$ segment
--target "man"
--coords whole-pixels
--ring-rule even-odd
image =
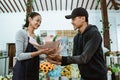
[[[47,59],[50,62],[56,64],[66,65],[71,64],[78,64],[78,66],[80,70],[81,78],[82,76],[81,80],[107,80],[107,68],[106,68],[103,56],[102,43],[102,38],[96,26],[94,25],[92,25],[88,24],[88,13],[85,9],[80,7],[81,8],[76,8],[72,11],[71,15],[64,16],[66,17],[64,18],[71,19],[72,19],[72,25],[73,25],[75,30],[78,30],[78,32],[74,38],[73,52],[73,56],[61,56],[58,54],[53,54],[48,56]]]

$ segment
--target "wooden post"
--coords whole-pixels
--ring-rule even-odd
[[[102,18],[103,22],[102,20],[103,24],[103,31],[104,43],[104,47],[105,47],[110,50],[111,50],[110,47],[110,40],[109,31],[109,27],[108,16],[107,9],[106,0],[100,0],[101,8]]]
[[[14,63],[13,58],[15,55],[16,50],[15,47],[15,43],[7,43],[7,47],[9,60],[9,73],[12,71],[13,67],[13,61]]]
[[[32,12],[32,0],[27,0],[26,9],[26,15],[31,12]]]

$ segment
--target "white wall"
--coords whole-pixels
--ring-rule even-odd
[[[117,40],[118,44],[117,47],[118,45],[118,49],[120,52],[120,13],[116,13],[117,17],[116,15],[116,22],[117,32],[118,36],[117,34],[117,38],[118,42]]]
[[[14,42],[14,39],[16,31],[21,28],[22,24],[24,23],[25,13],[11,13],[13,14],[9,13],[5,13],[5,14],[0,13],[0,28],[1,26],[0,33],[0,51],[2,49],[6,49],[6,43],[10,43]]]
[[[24,25],[25,13],[20,12],[22,13],[0,13],[0,27],[1,25],[0,34],[0,50],[5,50],[6,48],[6,43],[11,43],[15,41],[15,35],[16,31],[17,31],[22,28],[23,23]],[[40,11],[39,13],[41,14],[42,18],[42,23],[40,27],[36,32],[37,34],[41,33],[38,31],[43,30],[73,30],[73,26],[71,24],[71,20],[65,19],[64,15],[69,14],[72,12],[70,11]],[[120,46],[118,49],[118,45],[120,45],[120,38],[118,42],[117,37],[118,37],[117,33],[120,33],[117,29],[120,25],[119,18],[120,20],[120,15],[117,14],[120,14],[120,11],[109,11],[109,21],[112,26],[111,25],[110,31],[110,35],[111,33],[110,37],[112,40],[113,41],[112,46],[112,50],[120,50]],[[99,11],[94,11],[88,10],[89,14],[89,22],[92,24],[98,25],[97,26],[101,32],[102,29],[102,23],[100,22],[101,18],[101,12]]]

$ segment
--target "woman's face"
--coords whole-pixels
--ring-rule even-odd
[[[39,15],[35,16],[33,18],[29,18],[29,25],[35,29],[36,29],[40,26],[41,22],[41,16]]]

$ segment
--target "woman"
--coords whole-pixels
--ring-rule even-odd
[[[26,18],[26,22],[24,26],[23,25],[23,29],[17,32],[16,37],[16,55],[17,61],[13,69],[13,79],[11,80],[39,80],[39,55],[44,53],[45,54],[49,54],[54,52],[54,49],[41,49],[37,50],[34,46],[33,43],[30,42],[32,42],[31,39],[35,41],[36,41],[35,39],[36,37],[34,33],[34,30],[38,28],[40,26],[41,22],[41,16],[40,14],[35,12],[31,12]]]

